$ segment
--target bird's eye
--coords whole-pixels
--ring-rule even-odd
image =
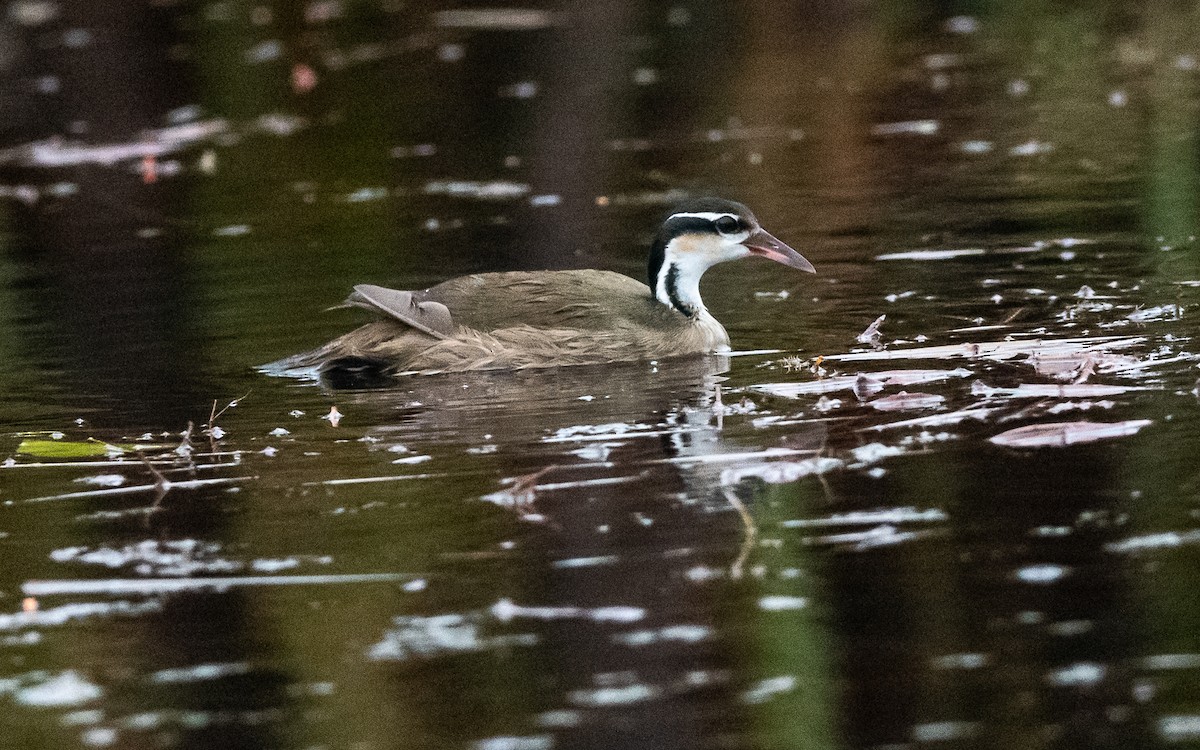
[[[714,221],[714,226],[720,233],[728,235],[737,233],[741,230],[737,219],[731,216],[723,216]]]

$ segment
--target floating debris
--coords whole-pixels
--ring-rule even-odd
[[[943,396],[921,392],[911,393],[901,390],[899,393],[883,397],[871,401],[867,404],[876,410],[885,412],[898,411],[933,409],[942,407],[946,400]]]
[[[529,606],[517,605],[509,599],[501,599],[492,606],[491,615],[502,622],[507,622],[519,618],[544,620],[581,619],[599,622],[634,622],[644,619],[647,614],[645,608],[629,606],[605,606],[590,608],[571,606]]]
[[[871,379],[860,384],[860,379],[864,375],[839,376],[801,383],[784,383],[750,385],[750,390],[774,396],[789,398],[796,398],[803,395],[814,395],[847,390],[869,394],[874,386],[870,381],[887,386],[904,386],[921,384],[971,376],[972,372],[962,368],[952,370],[899,370],[870,373],[864,376]]]
[[[446,474],[423,473],[419,474],[391,475],[334,479],[312,482],[307,482],[302,486],[334,486],[377,483],[386,482],[435,478],[447,476]]]
[[[279,586],[291,585],[316,586],[367,583],[399,583],[414,579],[413,575],[383,573],[367,574],[264,576],[240,576],[176,578],[101,579],[97,580],[42,580],[28,581],[22,584],[22,592],[27,596],[122,595],[132,594],[152,596],[172,593],[208,590],[224,591],[240,587]]]
[[[852,450],[851,453],[858,462],[863,465],[877,462],[885,458],[903,454],[907,452],[903,447],[895,446],[890,446],[877,442],[861,446]]]
[[[1140,323],[1152,322],[1164,320],[1175,320],[1183,317],[1183,310],[1179,305],[1173,304],[1167,304],[1149,308],[1139,309],[1125,316],[1127,320]]]
[[[770,484],[780,484],[792,482],[807,476],[818,475],[840,468],[845,465],[843,460],[826,457],[822,457],[796,461],[774,461],[727,469],[720,474],[720,482],[722,486],[734,485],[748,478],[755,478]]]
[[[215,485],[232,484],[255,480],[258,476],[242,476],[236,477],[175,481],[168,480],[160,481],[154,484],[126,486],[66,493],[54,495],[29,498],[24,501],[31,503],[108,496],[119,496],[151,492],[164,492],[175,489],[193,489]]]
[[[385,632],[382,639],[367,649],[367,658],[373,661],[404,661],[422,658],[426,659],[451,654],[459,654],[534,645],[539,641],[537,634],[522,633],[487,635],[482,632],[487,619],[481,614],[443,614],[430,616],[400,616],[393,619],[394,627]]]
[[[229,125],[226,120],[214,119],[146,131],[138,141],[128,143],[96,145],[56,138],[37,141],[0,150],[0,165],[9,164],[26,167],[60,168],[92,164],[111,166],[127,162],[142,164],[146,158],[155,159],[184,149],[194,144],[217,138],[228,131]]]
[[[886,384],[881,380],[866,374],[859,374],[855,380],[852,390],[854,394],[860,401],[864,401],[883,390]]]
[[[913,531],[900,531],[894,526],[885,524],[866,531],[845,533],[805,538],[804,543],[812,545],[828,545],[845,547],[853,551],[863,551],[882,546],[887,546],[930,537],[942,533],[938,530],[932,529]]]
[[[844,513],[836,513],[826,517],[811,519],[796,519],[781,521],[779,525],[785,528],[817,528],[822,527],[912,523],[940,523],[948,520],[948,515],[940,509],[919,510],[911,507],[900,507],[871,511],[860,511]]]
[[[543,522],[547,519],[542,515],[534,511],[534,504],[536,500],[538,488],[537,480],[557,467],[551,464],[535,472],[519,476],[506,481],[510,482],[511,486],[506,489],[484,495],[481,499],[515,512],[521,520],[532,522]]]
[[[1083,383],[1096,373],[1098,359],[1103,353],[1077,354],[1042,356],[1035,356],[1031,358],[1037,374],[1053,378],[1062,382],[1075,383]],[[1126,359],[1137,360],[1131,357],[1122,357]]]
[[[1023,448],[1044,447],[1059,447],[1133,435],[1145,427],[1151,424],[1151,420],[1143,419],[1109,423],[1100,423],[1084,421],[1031,425],[1007,431],[988,439],[994,444],[1007,447]]]
[[[881,344],[882,335],[879,329],[886,318],[886,313],[877,318],[861,333],[856,337],[856,341],[870,346],[875,349],[881,349],[883,345]]]
[[[1020,356],[1035,357],[1058,356],[1106,350],[1126,349],[1144,343],[1147,338],[1140,336],[1125,337],[1113,336],[1043,340],[1039,339],[1026,341],[1016,340],[956,344],[872,352],[854,352],[837,355],[825,355],[826,360],[843,362],[900,359],[933,359],[974,358],[1003,361]]]
[[[94,439],[82,441],[70,441],[62,439],[52,439],[48,440],[32,438],[22,439],[17,448],[17,453],[43,459],[64,459],[87,458],[104,456],[115,457],[130,452],[149,449],[160,446],[129,444],[113,444]]]
[[[1021,384],[1012,388],[994,387],[988,386],[980,381],[975,381],[971,386],[972,395],[989,398],[1093,398],[1126,394],[1132,392],[1152,390],[1143,386],[1128,386],[1093,384]]]

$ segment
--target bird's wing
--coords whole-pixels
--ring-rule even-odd
[[[430,300],[418,301],[413,292],[396,290],[372,285],[357,285],[341,306],[354,306],[391,318],[440,339],[450,338],[455,333],[455,326],[449,309],[443,304]]]
[[[435,300],[447,306],[452,313],[456,324],[485,332],[525,325],[534,327],[594,330],[611,330],[631,325],[659,326],[658,308],[667,309],[656,302],[647,286],[616,272],[589,270],[510,272],[475,274],[449,280],[418,294],[421,299]]]

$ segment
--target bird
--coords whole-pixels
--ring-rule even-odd
[[[711,197],[692,199],[677,206],[664,218],[650,247],[646,284],[618,272],[599,270],[518,271],[473,274],[451,279],[421,291],[401,291],[368,284],[358,285],[340,307],[359,307],[372,313],[376,319],[313,350],[261,366],[268,374],[317,374],[322,377],[363,373],[386,379],[405,375],[488,370],[510,370],[626,362],[730,351],[727,330],[712,316],[700,297],[699,284],[704,272],[717,263],[758,256],[812,274],[816,269],[802,255],[763,229],[749,207],[734,201]]]

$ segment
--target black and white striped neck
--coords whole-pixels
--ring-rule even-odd
[[[656,290],[656,298],[688,317],[696,317],[703,308],[703,304],[697,293],[694,304],[687,300],[681,287],[681,273],[679,265],[670,262],[664,266],[660,281]]]
[[[702,275],[712,264],[706,253],[691,251],[680,251],[675,244],[685,241],[677,237],[664,244],[661,261],[653,270],[652,287],[655,298],[661,303],[690,318],[697,318],[708,313],[700,294],[699,285]]]

